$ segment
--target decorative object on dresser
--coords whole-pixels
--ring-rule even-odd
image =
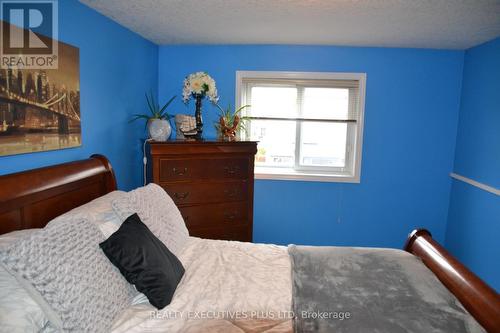
[[[152,161],[149,181],[156,183],[165,189],[179,208],[188,228],[190,235],[203,238],[245,241],[252,241],[253,221],[254,158],[256,151],[257,142],[243,141],[230,142],[216,141],[169,141],[164,143],[154,142],[149,143],[149,153]]]
[[[192,96],[196,102],[195,119],[196,117],[196,133],[197,131],[196,139],[201,140],[202,138],[203,127],[202,114],[201,116],[202,99],[206,97],[213,103],[217,103],[219,97],[218,96],[216,85],[214,80],[205,72],[197,72],[191,74],[184,79],[183,98],[184,103],[188,103]]]
[[[230,104],[225,110],[218,104],[216,104],[220,111],[220,115],[219,122],[214,124],[217,132],[220,139],[226,141],[234,141],[238,138],[240,130],[245,130],[245,126],[242,122],[249,119],[240,115],[242,110],[250,106],[251,105],[246,105],[242,106],[233,112]]]
[[[175,117],[176,135],[176,139],[178,140],[182,140],[189,137],[197,134],[196,127],[196,122],[195,117],[183,114],[176,114]]]
[[[155,99],[151,91],[150,96],[146,95],[147,104],[150,112],[150,114],[135,114],[130,123],[139,119],[146,119],[149,136],[153,140],[162,142],[167,141],[171,134],[172,128],[171,130],[170,119],[173,117],[166,112],[168,107],[177,96],[172,96],[168,102],[166,102],[161,108]]]

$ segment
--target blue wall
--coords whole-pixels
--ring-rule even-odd
[[[465,51],[462,94],[457,139],[454,172],[461,175],[500,189],[500,38]],[[451,194],[445,246],[465,264],[500,292],[500,197],[454,179]]]
[[[183,77],[194,71],[207,71],[217,80],[222,105],[235,104],[235,70],[339,71],[368,73],[362,175],[361,184],[326,183],[291,181],[256,181],[254,239],[258,242],[401,247],[407,233],[415,227],[429,227],[438,241],[443,242],[446,233],[446,246],[461,260],[500,291],[500,246],[500,198],[459,181],[450,181],[448,174],[454,164],[454,172],[498,188],[500,183],[500,39],[473,48],[465,52],[412,49],[329,47],[308,46],[157,46],[74,0],[59,1],[59,35],[61,40],[80,48],[80,75],[83,147],[56,151],[0,157],[0,174],[4,174],[88,157],[94,153],[106,154],[115,168],[120,188],[129,189],[141,185],[141,138],[145,136],[143,124],[128,124],[131,114],[145,111],[144,91],[154,89],[164,101],[174,94],[180,97]],[[205,130],[208,137],[216,136],[212,124],[217,118],[216,109],[205,102]],[[170,110],[176,113],[192,113],[194,105],[182,105],[179,98]]]
[[[464,61],[462,93],[457,138],[454,171],[462,175],[490,185],[500,189],[500,38],[499,38],[466,51]]]
[[[129,189],[141,185],[142,156],[139,138],[144,135],[144,125],[139,123],[131,125],[127,123],[133,113],[138,113],[146,110],[144,93],[151,89],[156,90],[158,82],[158,47],[152,43],[74,0],[59,1],[59,40],[80,48],[80,77],[82,132],[82,146],[78,148],[13,156],[0,157],[0,174],[4,174],[88,157],[95,152],[106,155],[114,166],[120,188]]]
[[[182,79],[193,71],[208,71],[216,80],[223,105],[235,102],[235,70],[269,70],[367,72],[367,87],[361,184],[351,184],[285,181],[256,181],[255,188],[254,240],[258,242],[382,246],[401,248],[408,232],[417,227],[428,227],[440,242],[444,240],[451,180],[447,177],[452,168],[458,115],[463,58],[463,52],[412,49],[366,48],[299,46],[159,46],[159,95],[161,100],[166,100],[173,94],[181,95]],[[214,136],[213,122],[217,117],[215,109],[206,102],[204,109],[204,119],[208,136]],[[187,107],[177,100],[172,109],[177,113],[193,113],[194,107],[192,103]]]

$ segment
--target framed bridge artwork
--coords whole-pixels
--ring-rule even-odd
[[[57,69],[36,68],[11,66],[0,65],[0,156],[37,152],[69,148],[81,146],[80,86],[79,79],[79,49],[70,45],[53,40],[57,45]]]

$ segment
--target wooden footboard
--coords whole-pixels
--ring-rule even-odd
[[[405,245],[404,250],[413,254],[421,258],[423,262],[456,297],[476,320],[489,332],[500,332],[500,295],[477,276],[468,269],[455,258],[433,239],[430,232],[424,229],[413,230],[408,237]]]

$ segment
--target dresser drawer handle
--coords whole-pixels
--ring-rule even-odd
[[[188,169],[189,168],[185,167],[181,170],[180,170],[175,167],[173,167],[172,170],[172,172],[178,176],[182,176],[186,174],[188,170]]]
[[[224,167],[224,169],[228,175],[234,175],[238,173],[240,169],[238,166],[228,167],[226,167],[228,166]]]
[[[176,199],[181,200],[183,200],[187,198],[189,194],[189,192],[180,192],[182,193],[175,192],[173,195]]]
[[[232,189],[230,190],[226,189],[225,191],[224,189],[224,194],[228,197],[233,198],[237,196],[238,196],[239,192],[237,189]]]
[[[236,218],[237,214],[238,213],[234,211],[232,212],[224,212],[224,218],[227,220],[234,220]]]

